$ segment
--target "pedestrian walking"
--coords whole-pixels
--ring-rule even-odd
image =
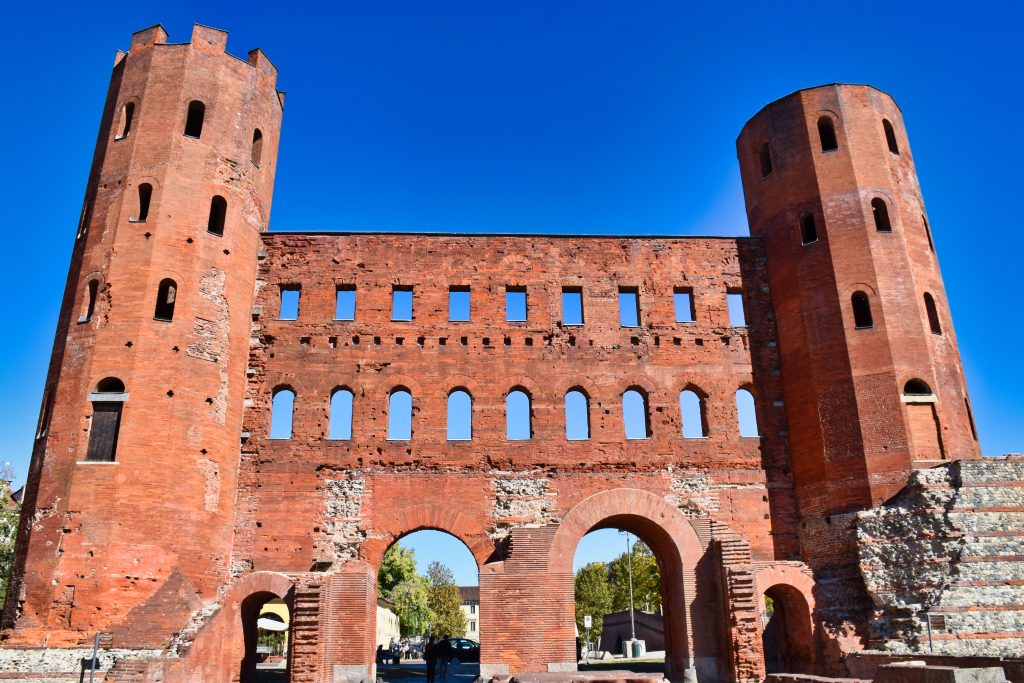
[[[439,642],[437,648],[437,654],[440,670],[440,679],[445,680],[449,663],[453,655],[452,645],[448,635],[446,633]]]
[[[431,634],[424,649],[424,659],[426,663],[427,675],[427,683],[435,683],[435,675],[437,659],[437,647],[434,642],[434,638]]]

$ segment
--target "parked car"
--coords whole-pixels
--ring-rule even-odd
[[[480,659],[480,646],[478,642],[463,638],[449,638],[452,650],[452,663],[479,663]]]

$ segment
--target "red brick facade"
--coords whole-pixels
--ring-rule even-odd
[[[283,102],[271,63],[257,50],[245,62],[224,54],[225,33],[197,26],[190,44],[168,44],[160,26],[139,33],[115,67],[67,286],[27,493],[15,578],[4,613],[6,648],[85,647],[99,630],[112,646],[158,657],[146,665],[125,658],[108,670],[108,680],[231,681],[247,678],[246,618],[263,598],[283,597],[292,609],[291,681],[358,680],[372,675],[376,568],[389,545],[416,529],[441,529],[464,541],[479,565],[483,676],[575,669],[572,560],[579,538],[597,527],[629,528],[650,545],[662,564],[668,675],[673,680],[760,680],[764,673],[760,611],[767,593],[785,610],[795,641],[789,664],[805,671],[837,671],[841,652],[866,646],[868,598],[859,577],[852,519],[898,492],[914,467],[940,459],[978,458],[956,344],[900,113],[889,97],[867,86],[830,86],[801,91],[768,106],[746,125],[737,143],[753,238],[704,238],[290,233],[267,233]],[[122,413],[114,462],[87,461],[96,404],[117,401]],[[472,396],[472,439],[447,440],[447,396],[457,388]],[[413,395],[412,438],[388,441],[389,395],[399,387]],[[506,396],[514,389],[530,397],[531,439],[510,441],[506,435]],[[632,388],[646,397],[649,437],[626,440],[621,395]],[[588,398],[589,440],[566,440],[565,394],[577,388]],[[342,387],[354,394],[351,439],[329,439],[331,393]],[[683,438],[679,393],[688,388],[703,398],[706,438]],[[295,393],[292,438],[269,439],[273,396],[284,388]],[[740,437],[736,390],[754,394],[759,437]],[[159,284],[168,277],[176,282],[173,321],[153,318]],[[449,322],[449,287],[470,288],[471,320]],[[582,291],[584,324],[563,324],[562,288]],[[527,320],[507,322],[504,298],[509,287],[527,291]],[[393,288],[413,288],[413,320],[392,321]],[[620,325],[619,289],[639,294],[639,326]],[[356,288],[355,320],[334,320],[337,288]],[[867,292],[874,325],[855,330],[852,293]],[[672,300],[677,288],[691,293],[696,319],[677,323]],[[300,290],[298,319],[280,320],[281,289]],[[208,231],[211,198],[228,200],[222,236]],[[817,126],[820,115],[831,116],[839,149],[823,152]],[[183,135],[192,100],[206,105],[201,136]],[[741,292],[747,325],[730,325],[726,294]],[[876,230],[871,204],[885,200],[892,231]],[[801,244],[800,213],[815,215],[817,240]],[[152,186],[149,217],[137,221],[141,183]],[[941,331],[936,334],[921,297],[934,297]],[[889,150],[881,119],[891,122],[899,154]],[[926,383],[931,393],[903,395],[912,378]],[[125,385],[114,398],[99,383],[112,376]],[[132,129],[122,137],[125,102],[134,103]],[[83,315],[93,279],[98,292],[91,316]],[[255,129],[263,134],[258,164],[253,150]]]

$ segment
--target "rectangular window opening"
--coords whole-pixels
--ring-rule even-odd
[[[675,319],[677,323],[690,323],[695,322],[695,311],[694,304],[693,289],[689,287],[675,287],[673,295],[674,299]]]
[[[392,321],[411,321],[413,318],[413,286],[400,286],[396,285],[393,289],[392,308]]]
[[[620,325],[624,327],[640,327],[640,321],[639,294],[637,287],[620,287],[618,294],[620,314]]]
[[[746,327],[747,323],[745,313],[744,297],[742,289],[727,289],[727,298],[730,326],[735,327]]]
[[[580,326],[584,324],[584,316],[582,294],[582,288],[578,287],[562,287],[562,321],[563,325],[573,325]]]
[[[527,322],[527,292],[526,287],[516,286],[508,286],[506,289],[506,322]]]
[[[471,320],[471,292],[469,286],[451,286],[449,289],[449,321],[454,322],[466,322]]]
[[[95,402],[93,406],[93,414],[90,429],[86,460],[93,461],[113,462],[115,458],[122,406],[121,402]]]
[[[299,312],[300,287],[296,285],[281,285],[281,291],[279,320],[297,320]]]
[[[355,319],[356,295],[356,290],[355,285],[343,284],[337,285],[336,292],[336,307],[335,320],[352,321]]]

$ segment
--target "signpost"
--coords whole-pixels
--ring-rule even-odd
[[[587,631],[586,640],[586,646],[583,655],[583,660],[585,664],[588,660],[589,652],[591,651],[590,630],[592,626],[592,616],[588,614],[584,616],[584,625]]]

